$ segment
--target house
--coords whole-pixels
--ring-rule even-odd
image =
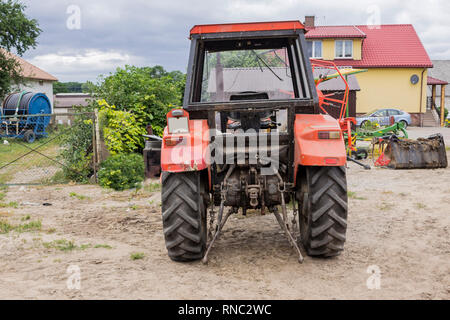
[[[28,62],[22,58],[13,54],[11,54],[17,61],[21,69],[21,73],[25,81],[24,83],[19,85],[19,87],[15,90],[38,92],[46,94],[49,99],[53,112],[53,83],[59,79],[41,69]]]
[[[413,124],[419,125],[426,111],[427,85],[428,68],[432,68],[433,65],[413,26],[405,24],[399,25],[386,25],[376,26],[358,25],[336,26],[316,26],[314,16],[308,16],[305,20],[306,36],[309,57],[314,58],[333,61],[337,66],[368,69],[368,72],[362,73],[356,75],[361,90],[357,92],[356,101],[356,114],[363,114],[378,108],[399,108],[412,114]]]

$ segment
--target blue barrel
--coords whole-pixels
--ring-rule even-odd
[[[5,116],[23,115],[46,114],[51,114],[51,106],[50,102],[48,98],[45,94],[41,93],[25,92],[20,93],[15,93],[11,94],[4,99],[2,114]]]
[[[28,115],[51,114],[51,105],[49,100],[47,96],[43,93],[25,92],[15,93],[8,95],[4,101],[2,108],[2,116],[15,116]],[[33,124],[38,122],[41,130],[46,128],[50,122],[51,118],[49,115],[44,117],[28,117],[23,119],[29,124]]]

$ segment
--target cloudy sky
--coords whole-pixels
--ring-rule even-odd
[[[61,81],[78,81],[95,80],[99,74],[107,74],[119,66],[129,64],[141,66],[159,64],[170,70],[178,70],[185,71],[189,44],[188,36],[189,30],[194,24],[240,22],[249,21],[304,20],[304,15],[316,15],[317,24],[323,25],[412,23],[432,59],[450,59],[450,1],[446,0],[374,0],[370,1],[358,0],[325,1],[315,0],[127,0],[21,0],[27,5],[26,14],[30,17],[37,19],[43,32],[38,39],[39,44],[36,49],[28,51],[24,56],[27,60],[54,75]]]

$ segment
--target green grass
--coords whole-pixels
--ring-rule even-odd
[[[95,248],[99,248],[112,249],[112,247],[110,245],[106,244],[98,244],[93,247]]]
[[[69,196],[72,197],[74,197],[78,199],[78,200],[82,200],[89,199],[89,197],[87,196],[78,194],[74,192],[70,192]]]
[[[5,208],[9,207],[14,208],[18,208],[18,203],[14,201],[12,201],[8,203],[0,203],[0,208]]]
[[[37,231],[41,230],[42,226],[41,221],[32,221],[28,223],[17,225],[13,225],[8,222],[4,220],[0,220],[0,234],[5,234],[10,232],[11,231],[15,231],[20,233],[25,232]]]
[[[37,231],[41,230],[42,226],[41,221],[37,220],[39,221],[32,221],[28,223],[19,225],[14,228],[15,231],[20,232],[24,232]]]
[[[9,233],[12,229],[13,231],[14,227],[6,221],[2,220],[0,220],[0,234],[4,234]]]
[[[136,253],[131,253],[130,257],[131,259],[132,260],[136,260],[143,259],[145,256],[145,254],[141,252],[134,252]]]
[[[58,250],[66,252],[71,251],[77,248],[77,247],[73,241],[69,241],[64,239],[58,239],[60,240],[56,240],[49,242],[44,242],[43,245],[45,248],[50,249],[58,249]]]
[[[415,207],[418,209],[425,209],[426,207],[426,205],[422,203],[415,203]]]
[[[356,192],[348,191],[347,194],[349,198],[357,200],[367,200],[367,198],[363,197],[358,197],[356,194]]]
[[[159,183],[151,183],[149,184],[144,186],[144,190],[148,192],[156,192],[161,190],[161,184]]]
[[[31,219],[31,216],[29,215],[27,215],[23,217],[22,216],[21,221],[26,221]]]
[[[4,200],[5,196],[6,198],[6,193],[2,192],[0,192],[0,201]]]
[[[28,144],[24,143],[23,140],[17,139],[7,139],[10,145],[3,145],[0,149],[0,167],[11,162],[30,151],[29,147],[34,149],[46,142],[55,137],[59,133],[49,134],[49,137],[36,140],[33,144]],[[7,166],[0,171],[0,184],[6,183],[17,174],[18,167],[19,169],[24,170],[34,167],[43,167],[54,166],[54,163],[50,160],[34,152],[32,152],[16,162],[15,165]],[[59,154],[60,147],[59,146],[59,138],[57,138],[38,148],[38,151],[51,158],[56,158]]]
[[[43,246],[48,249],[56,249],[61,251],[68,252],[74,250],[85,250],[91,248],[101,248],[112,249],[112,247],[106,244],[99,244],[93,245],[89,243],[86,244],[76,245],[74,241],[63,239],[59,239],[49,242],[45,242],[44,241]]]

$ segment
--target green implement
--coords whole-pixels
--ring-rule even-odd
[[[389,135],[395,135],[404,138],[408,139],[408,135],[404,124],[399,122],[387,127],[382,128],[375,130],[366,130],[362,129],[356,133],[356,140],[368,140],[374,138],[378,138],[383,137]]]

